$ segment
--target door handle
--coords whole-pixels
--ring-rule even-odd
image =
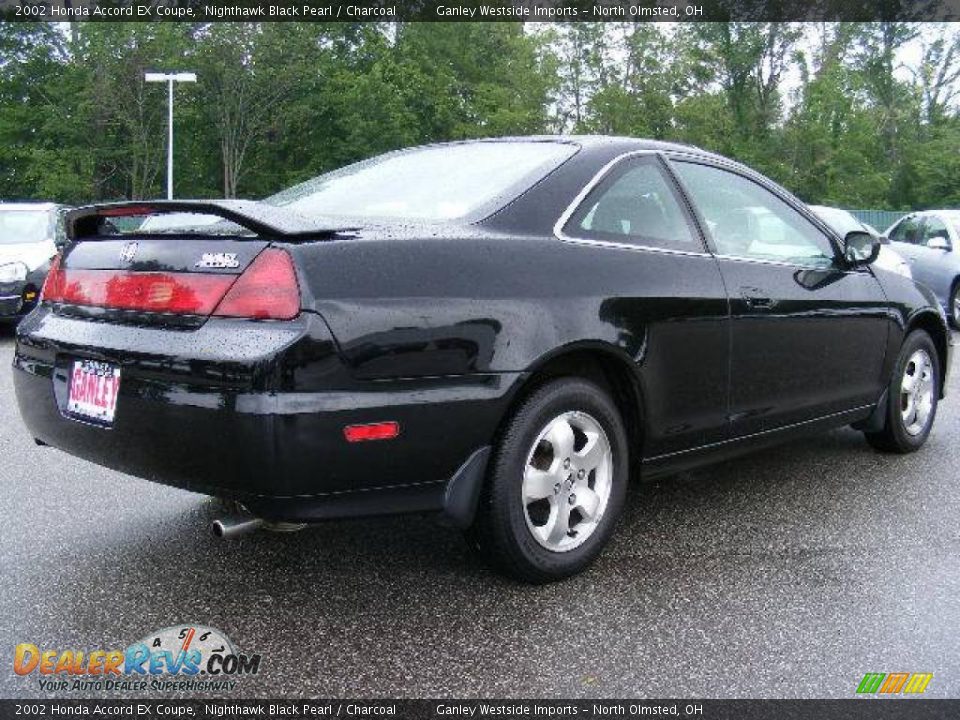
[[[760,289],[752,287],[740,287],[741,296],[748,307],[754,309],[770,309],[776,305],[776,301],[770,297],[763,294]]]

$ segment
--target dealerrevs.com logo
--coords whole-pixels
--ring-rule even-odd
[[[67,691],[218,691],[234,690],[237,676],[254,675],[259,672],[261,655],[239,653],[229,638],[217,629],[194,624],[162,628],[123,649],[76,650],[43,649],[32,643],[21,643],[15,646],[13,670],[19,676],[35,676],[41,690],[50,692]]]

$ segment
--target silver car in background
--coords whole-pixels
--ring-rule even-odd
[[[952,325],[960,330],[960,232],[960,210],[927,210],[908,214],[892,225],[886,233],[895,249],[909,262],[915,280],[930,288],[936,295]]]
[[[882,269],[902,275],[909,278],[913,277],[910,265],[906,258],[892,248],[889,239],[879,233],[872,227],[860,221],[848,211],[838,208],[810,204],[809,208],[841,237],[845,237],[847,233],[854,231],[866,231],[880,239],[881,243],[880,253],[873,265]]]

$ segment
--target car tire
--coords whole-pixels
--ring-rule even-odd
[[[933,341],[925,331],[917,330],[909,334],[902,345],[888,389],[888,399],[883,429],[877,432],[865,432],[866,439],[875,448],[882,451],[905,454],[918,450],[927,440],[935,419],[940,395],[940,361]]]
[[[468,538],[497,569],[516,579],[531,583],[546,583],[574,575],[594,561],[608,541],[623,507],[629,471],[629,451],[623,419],[607,391],[584,379],[564,378],[548,382],[532,393],[510,417],[495,446],[475,522],[468,532]]]
[[[954,329],[960,330],[960,279],[955,281],[950,294],[947,314],[951,324]]]

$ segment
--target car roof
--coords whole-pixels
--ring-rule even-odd
[[[645,138],[637,138],[625,136],[602,135],[556,134],[542,134],[540,135],[491,137],[454,141],[446,143],[435,143],[439,145],[472,143],[477,142],[491,143],[502,142],[545,142],[572,143],[588,148],[597,148],[608,145],[631,146],[637,150],[655,150],[681,152],[721,158],[720,156],[693,145]]]
[[[925,210],[912,211],[905,213],[903,217],[907,217],[931,215],[941,215],[953,217],[960,216],[960,209],[929,209]]]

